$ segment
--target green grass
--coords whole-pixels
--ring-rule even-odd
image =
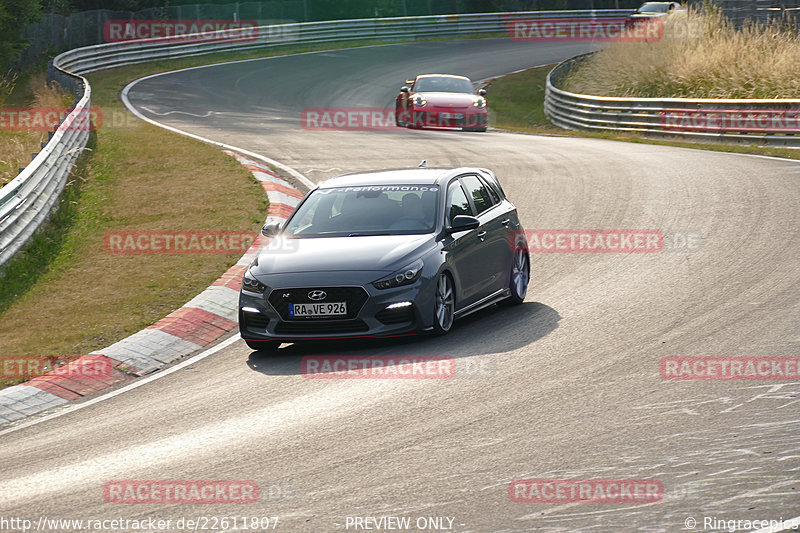
[[[526,70],[522,72],[500,78],[491,82],[488,86],[488,94],[495,127],[514,130],[546,133],[555,132],[564,132],[559,128],[553,126],[547,118],[544,111],[545,86],[547,75],[553,66],[546,66]]]
[[[0,355],[79,355],[107,346],[157,321],[199,293],[240,258],[242,254],[176,255],[149,254],[135,255],[108,254],[103,247],[103,237],[108,230],[217,230],[258,231],[266,216],[268,202],[261,186],[240,163],[215,148],[135,119],[118,100],[119,87],[138,76],[142,66],[128,71],[120,69],[90,75],[95,106],[101,105],[105,117],[128,116],[122,123],[107,123],[99,129],[71,175],[57,209],[29,246],[4,267],[0,284]],[[20,380],[0,380],[0,387],[11,385]]]

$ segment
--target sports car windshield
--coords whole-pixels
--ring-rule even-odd
[[[667,13],[670,3],[664,3],[656,2],[654,3],[646,3],[641,6],[636,12],[643,13]]]
[[[329,237],[410,234],[430,233],[434,230],[436,223],[439,187],[434,185],[384,185],[328,188],[315,190],[293,215],[284,230],[284,236],[292,238]]]
[[[474,90],[470,82],[465,79],[460,78],[440,77],[426,77],[417,79],[414,88],[414,92],[449,92],[474,94]]]

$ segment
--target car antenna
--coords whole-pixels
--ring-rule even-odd
[[[427,162],[426,160],[422,160],[418,167],[419,168],[427,168]]]

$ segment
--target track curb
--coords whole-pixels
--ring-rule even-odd
[[[260,235],[253,244],[238,261],[201,293],[157,322],[105,348],[80,357],[53,371],[33,378],[27,382],[0,390],[0,424],[10,423],[111,387],[121,382],[154,372],[170,363],[211,345],[238,327],[238,294],[243,274],[267,239]],[[280,222],[285,220],[304,196],[296,187],[262,163],[229,150],[222,152],[237,159],[261,184],[270,202],[266,222]]]

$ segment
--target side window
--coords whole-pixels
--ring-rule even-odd
[[[470,207],[468,199],[458,181],[454,181],[450,186],[448,190],[448,224],[452,224],[454,217],[458,215],[473,215],[472,211]]]
[[[466,176],[461,178],[461,179],[473,200],[477,214],[484,212],[495,204],[487,186],[476,176]]]
[[[486,188],[488,191],[492,200],[492,204],[494,205],[500,203],[500,201],[499,197],[497,193],[485,180],[481,180],[486,186]]]

